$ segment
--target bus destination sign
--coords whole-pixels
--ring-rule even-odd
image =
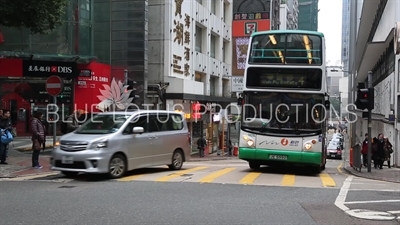
[[[309,75],[305,74],[276,74],[263,73],[250,77],[248,75],[248,79],[247,86],[250,87],[263,87],[263,88],[267,87],[280,88],[278,87],[285,88],[289,88],[312,89],[320,89],[322,81],[320,76],[312,74]]]

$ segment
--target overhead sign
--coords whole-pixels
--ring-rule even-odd
[[[241,92],[243,91],[244,83],[244,77],[242,76],[232,76],[231,79],[231,92]]]
[[[52,75],[56,75],[64,77],[70,77],[68,78],[76,77],[80,74],[80,70],[78,70],[77,65],[76,63],[72,62],[63,62],[51,61],[31,60],[23,60],[23,76],[28,77],[47,77]]]
[[[245,25],[245,33],[246,35],[250,35],[254,32],[257,32],[257,22],[246,22]]]
[[[257,20],[266,19],[270,19],[270,13],[268,12],[257,12],[253,13],[234,13],[233,20]]]
[[[57,76],[52,76],[48,78],[46,82],[46,90],[48,93],[49,94],[55,97],[56,96],[60,94],[63,90],[63,82],[62,78],[61,78]]]

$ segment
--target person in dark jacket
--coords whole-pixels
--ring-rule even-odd
[[[2,109],[3,113],[0,119],[0,129],[10,131],[8,132],[12,132],[12,124],[10,119],[10,115],[11,115],[9,110],[3,110]],[[8,152],[9,144],[0,143],[0,164],[8,164],[6,161],[6,160],[8,156]],[[3,135],[2,133],[1,135]]]
[[[42,123],[43,117],[43,113],[38,111],[36,111],[33,118],[31,122],[32,134],[32,139],[31,137],[32,143],[32,151],[33,149],[32,158],[32,167],[36,168],[37,169],[41,169],[42,167],[39,163],[39,156],[46,139],[46,129],[44,125]]]
[[[393,146],[390,142],[386,136],[384,139],[384,158],[382,164],[383,165],[386,160],[388,163],[388,168],[391,168],[390,161],[391,155],[393,152]]]
[[[197,140],[197,144],[199,152],[199,157],[204,157],[204,152],[206,145],[207,147],[207,142],[204,137],[203,135],[202,137],[201,137]]]
[[[375,160],[376,160],[375,168],[383,169],[384,157],[384,137],[382,133],[380,134],[379,134],[377,139],[376,146]]]

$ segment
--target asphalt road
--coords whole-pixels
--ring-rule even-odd
[[[349,225],[356,224],[368,225],[372,224],[395,225],[394,221],[385,222],[367,221],[351,218],[333,205],[339,189],[283,187],[247,186],[243,185],[183,183],[133,182],[76,182],[72,184],[64,184],[49,182],[26,181],[22,182],[4,181],[1,184],[0,200],[0,216],[2,225],[27,224],[147,224],[171,224],[176,225],[199,224],[247,224],[251,225],[264,224],[322,225],[343,224]]]

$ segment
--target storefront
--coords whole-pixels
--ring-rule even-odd
[[[59,118],[64,118],[75,110],[87,111],[88,112],[97,110],[95,106],[100,102],[98,95],[101,95],[100,90],[104,84],[110,85],[111,79],[111,69],[109,65],[99,63],[95,62],[96,57],[80,57],[72,56],[68,57],[64,56],[34,59],[24,57],[14,58],[0,58],[0,108],[10,110],[13,125],[17,130],[18,136],[25,136],[31,133],[30,123],[32,111],[41,110],[46,116],[47,112],[47,105],[54,102],[52,96],[48,95],[45,86],[47,78],[53,75],[60,76],[64,81],[63,91],[57,98],[57,104],[59,108]],[[123,69],[120,73],[114,75],[114,77],[119,80],[123,78]]]
[[[219,148],[221,146],[220,139],[221,132],[226,132],[227,124],[223,127],[222,127],[220,112],[224,110],[231,102],[237,102],[237,100],[233,98],[226,98],[222,97],[198,95],[184,94],[166,93],[166,109],[169,110],[179,111],[184,113],[187,121],[192,142],[192,150],[193,152],[197,151],[197,145],[196,143],[199,137],[204,136],[208,142],[209,152],[210,153],[216,152]]]

